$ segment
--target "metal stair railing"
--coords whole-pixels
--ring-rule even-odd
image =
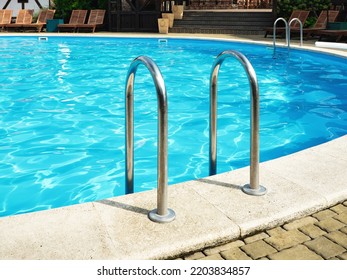
[[[288,31],[288,39],[289,37],[288,44],[288,48],[290,48],[290,42],[291,26],[292,22],[296,21],[299,22],[300,28],[300,46],[304,45],[303,44],[303,25],[299,18],[294,18],[289,22],[288,26],[289,24]]]
[[[143,64],[149,70],[154,82],[157,94],[158,106],[158,148],[157,152],[158,156],[157,169],[157,209],[152,210],[148,214],[149,219],[155,222],[162,223],[172,222],[175,218],[175,212],[167,207],[168,203],[168,169],[167,171],[168,147],[167,141],[168,135],[168,111],[166,87],[161,73],[158,67],[153,60],[145,56],[140,56],[133,60],[129,68],[126,79],[126,117],[125,115],[126,123],[125,149],[126,159],[126,194],[134,192],[134,137],[134,104],[134,84],[136,72],[139,65]]]
[[[282,18],[277,18],[273,25],[273,43],[274,53],[276,49],[276,28],[277,24],[279,21],[283,21],[285,25],[285,39],[286,37],[285,46],[286,44],[289,48],[289,40],[290,40],[288,28],[288,23],[285,19],[281,17]]]
[[[210,176],[216,174],[217,152],[216,153],[217,141],[217,86],[219,69],[226,58],[233,57],[237,59],[241,63],[247,74],[251,89],[251,126],[250,165],[250,183],[243,186],[241,190],[247,194],[259,196],[264,195],[267,191],[265,187],[259,185],[259,87],[254,69],[247,58],[240,52],[232,50],[228,50],[223,52],[215,59],[210,76],[210,126],[209,161],[209,170]]]
[[[293,18],[289,23],[283,18],[279,18],[274,22],[273,29],[273,45],[274,53],[276,50],[276,28],[277,24],[279,21],[283,21],[285,25],[285,33],[286,39],[285,44],[287,47],[289,51],[290,48],[291,28],[291,24],[296,21],[299,22],[300,28],[300,46],[304,45],[303,44],[303,25],[299,18]]]

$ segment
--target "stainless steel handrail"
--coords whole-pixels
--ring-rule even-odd
[[[291,36],[290,34],[291,26],[292,22],[296,21],[299,22],[300,28],[300,46],[304,45],[303,44],[303,25],[299,18],[295,18],[291,19],[289,23],[283,18],[277,18],[273,26],[273,43],[274,53],[276,49],[276,30],[277,22],[282,21],[285,23],[285,31],[286,39],[285,43],[287,46],[289,50],[290,46],[290,40]]]
[[[251,131],[250,135],[251,140],[250,151],[250,183],[243,186],[242,189],[247,194],[260,196],[265,194],[268,191],[263,186],[259,185],[259,89],[255,71],[248,59],[240,52],[232,50],[227,50],[218,55],[213,65],[210,77],[210,138],[209,147],[210,145],[209,154],[209,169],[210,175],[216,174],[216,169],[217,153],[216,154],[217,140],[217,86],[219,70],[224,60],[229,57],[234,57],[241,63],[247,74],[250,83],[251,93]]]
[[[161,73],[158,67],[153,60],[145,56],[139,56],[132,61],[127,74],[126,83],[126,137],[125,141],[126,165],[126,193],[133,193],[134,189],[133,183],[134,173],[134,114],[133,97],[135,76],[138,66],[142,64],[148,68],[153,79],[157,93],[158,115],[158,148],[157,152],[158,156],[157,167],[157,208],[149,212],[148,216],[150,220],[161,223],[170,222],[175,219],[175,212],[167,207],[168,203],[168,170],[167,166],[168,152],[167,153],[168,146],[167,142],[168,134],[168,111],[166,87]]]
[[[289,22],[288,35],[289,40],[288,43],[288,48],[290,48],[290,37],[291,23],[295,21],[299,22],[300,28],[300,46],[304,45],[303,44],[303,25],[299,18],[294,18]]]
[[[282,18],[277,18],[273,25],[273,47],[275,52],[276,46],[276,28],[277,24],[279,21],[283,21],[285,25],[285,33],[286,39],[285,43],[289,48],[288,41],[289,43],[288,35],[289,37],[288,29],[288,25],[287,21],[284,18],[280,17]]]

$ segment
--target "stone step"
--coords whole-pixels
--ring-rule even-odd
[[[170,29],[169,32],[174,33],[207,33],[230,34],[264,34],[264,28],[272,26],[273,20],[271,11],[265,12],[234,12],[230,11],[226,12],[196,11],[184,11],[183,18],[174,20],[174,27]]]
[[[234,29],[220,28],[213,28],[209,27],[207,28],[199,27],[201,28],[183,27],[174,27],[169,29],[169,33],[189,33],[210,34],[224,34],[245,35],[261,35],[265,34],[265,31],[261,30],[240,29],[232,28]]]

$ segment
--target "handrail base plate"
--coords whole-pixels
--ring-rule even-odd
[[[260,185],[259,186],[259,187],[255,189],[250,187],[250,184],[246,184],[241,188],[243,192],[249,195],[260,196],[265,195],[267,193],[267,189],[264,187]]]
[[[167,210],[167,214],[165,215],[160,215],[157,213],[157,209],[155,209],[151,211],[148,213],[148,217],[151,221],[159,223],[166,223],[170,222],[174,220],[176,216],[175,212],[171,209],[168,208]]]

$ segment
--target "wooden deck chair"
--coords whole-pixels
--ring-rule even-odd
[[[72,10],[72,12],[70,18],[69,23],[65,24],[58,24],[58,32],[63,31],[70,31],[75,32],[76,30],[76,25],[83,24],[85,23],[85,21],[87,14],[87,10]]]
[[[334,39],[335,42],[344,42],[343,39],[345,36],[346,38],[345,42],[347,43],[347,30],[319,30],[315,32],[315,35],[319,35],[319,41],[322,41],[323,37],[328,37],[330,41],[331,40]]]
[[[103,25],[105,16],[106,10],[101,10],[97,9],[95,10],[91,10],[89,15],[88,22],[85,24],[77,24],[76,27],[78,32],[81,31],[89,31],[89,30],[94,33],[96,28]]]
[[[304,25],[307,19],[310,12],[311,11],[301,10],[294,10],[291,15],[288,21],[288,25],[292,19],[297,18],[301,21],[302,25]],[[284,33],[285,31],[285,27],[277,27],[276,25],[276,35],[279,35]],[[273,35],[273,27],[270,27],[265,29],[265,33],[264,37],[266,38],[269,34]],[[291,26],[291,28],[300,28],[300,25],[298,21],[294,21]]]
[[[327,21],[331,22],[335,22],[339,14],[339,11],[335,10],[331,10],[327,11],[326,10],[322,10],[313,27],[307,28],[303,28],[303,36],[307,38],[312,36],[315,32],[321,30],[325,30],[327,26]],[[291,34],[299,34],[300,32],[300,26],[298,28],[294,27],[291,27]]]
[[[44,10],[40,10],[36,23],[24,24],[22,26],[23,30],[33,30],[39,32],[43,31],[42,30],[46,25],[46,21],[50,19],[53,19],[55,12],[55,10],[50,9],[46,9]]]
[[[12,10],[8,10],[4,9],[6,10],[0,10],[0,30],[3,31],[4,27],[8,24],[10,24],[12,19],[12,15],[13,11]]]
[[[5,28],[7,31],[12,30],[17,31],[22,29],[23,24],[28,24],[32,23],[33,11],[34,10],[23,9],[21,10],[19,10],[17,15],[15,23],[10,23],[5,25]]]
[[[91,10],[88,18],[88,22],[85,24],[79,24],[75,27],[77,27],[77,31],[88,31],[95,32],[96,28],[102,26],[104,23],[104,21],[106,10],[98,9],[94,9],[96,10]]]

